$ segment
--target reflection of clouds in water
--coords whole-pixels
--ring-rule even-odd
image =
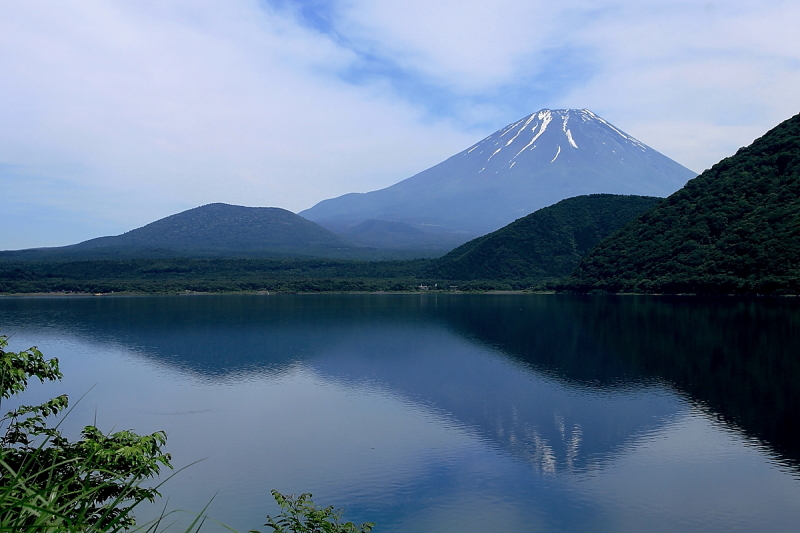
[[[67,307],[79,306],[74,314],[58,311],[68,330],[92,345],[92,351],[112,350],[142,364],[144,360],[164,376],[213,390],[289,380],[297,373],[312,369],[325,381],[335,382],[359,394],[375,392],[397,397],[415,408],[440,416],[446,424],[473,432],[488,443],[522,459],[539,472],[550,473],[586,468],[590,460],[603,462],[607,455],[641,432],[649,431],[678,410],[674,397],[662,389],[647,402],[638,401],[659,389],[659,385],[623,382],[611,386],[594,388],[537,370],[510,357],[471,334],[464,335],[463,325],[453,329],[446,320],[448,307],[428,306],[429,299],[379,300],[367,300],[390,303],[388,308],[354,305],[365,299],[341,298],[328,303],[346,302],[343,309],[309,298],[279,300],[211,297],[205,298],[108,299],[105,303],[66,300]],[[555,335],[548,340],[563,348],[575,345],[566,335]],[[484,318],[486,325],[495,322],[496,312]],[[254,310],[242,304],[247,302],[257,304]],[[462,324],[458,309],[455,323]],[[517,305],[508,308],[516,314]]]
[[[700,409],[689,407],[679,416],[662,427],[631,442],[607,464],[601,475],[577,475],[572,480],[572,487],[578,498],[582,493],[605,508],[629,504],[634,511],[624,515],[612,515],[613,521],[607,530],[619,532],[653,531],[659,533],[679,531],[794,531],[800,517],[800,484],[765,458],[763,446],[753,446],[741,432],[721,430],[716,421]]]
[[[152,412],[144,411],[144,414],[150,415],[161,416],[179,416],[201,414],[208,413],[212,411],[212,409],[203,409],[201,410],[189,410],[174,412]]]
[[[684,425],[691,403],[656,374],[642,372],[637,353],[604,349],[580,327],[581,322],[602,333],[610,309],[575,320],[576,303],[568,299],[531,299],[505,309],[500,299],[438,299],[438,305],[419,306],[419,298],[379,299],[284,299],[277,307],[241,305],[248,299],[212,297],[208,299],[142,299],[57,305],[35,301],[25,315],[0,302],[0,323],[16,324],[27,340],[41,338],[87,374],[72,384],[122,371],[119,384],[100,383],[91,396],[100,399],[105,420],[116,416],[111,405],[126,404],[124,418],[139,430],[170,428],[170,451],[189,460],[211,457],[191,480],[176,479],[181,493],[198,495],[203,487],[221,488],[216,503],[236,516],[262,517],[268,488],[315,492],[315,496],[348,509],[348,518],[378,521],[385,532],[470,531],[470,524],[484,524],[492,513],[501,513],[505,531],[556,530],[627,531],[619,517],[641,511],[641,522],[681,510],[648,500],[658,489],[636,491],[630,487],[660,479],[642,479],[641,472],[653,471],[691,486],[692,468],[664,468],[685,462],[701,465],[708,459],[739,473],[741,433],[724,422],[711,423],[703,410],[694,426]],[[698,450],[724,433],[735,453],[704,457]],[[760,477],[773,480],[765,470],[764,447],[747,458]],[[785,500],[770,508],[776,517],[797,517]],[[693,492],[697,501],[719,511],[731,507]],[[541,319],[544,325],[530,335],[531,323]],[[797,486],[787,489],[788,499],[797,498]],[[736,515],[748,526],[747,510]],[[479,302],[494,302],[489,313]],[[717,514],[719,526],[731,525]],[[749,489],[730,495],[740,499]],[[759,489],[770,494],[766,480]],[[718,481],[705,481],[710,491]],[[241,523],[242,530],[259,522]]]

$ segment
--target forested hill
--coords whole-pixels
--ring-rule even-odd
[[[800,293],[800,115],[796,115],[728,158],[721,161],[654,208],[600,244],[584,259],[563,288],[580,291],[597,289],[616,292],[725,293],[765,294]]]
[[[100,237],[77,244],[63,247],[2,252],[0,259],[10,260],[91,259],[152,257],[257,255],[263,253],[280,253],[314,255],[330,255],[331,250],[347,250],[353,247],[332,232],[289,211],[279,208],[238,206],[220,203],[213,203],[175,214],[117,236]]]
[[[344,245],[341,239],[331,232],[295,214],[281,208],[236,206],[220,203],[213,203],[176,214],[115,237],[105,237],[83,242],[74,247],[83,249],[110,246],[162,247],[178,249],[216,248],[230,250],[262,249],[277,246],[312,245]]]
[[[638,215],[652,208],[661,198],[629,195],[594,194],[566,199],[528,215],[490,234],[473,240],[455,249],[434,263],[432,273],[442,278],[462,280],[487,279],[537,279],[566,276],[595,245]]]

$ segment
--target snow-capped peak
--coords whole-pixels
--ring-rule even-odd
[[[362,221],[370,218],[459,229],[491,231],[521,216],[565,198],[581,194],[604,193],[667,196],[682,186],[694,173],[646,146],[587,109],[541,109],[498,130],[456,155],[393,186],[361,195],[349,195],[326,201],[307,211],[312,220],[334,219]]]
[[[553,163],[566,164],[564,157],[558,158],[563,148],[567,148],[570,153],[577,150],[589,150],[596,154],[607,149],[615,156],[624,152],[623,146],[634,147],[643,153],[650,149],[638,140],[620,130],[588,109],[542,109],[523,118],[488,136],[461,154],[476,157],[482,161],[483,165],[496,165],[500,162],[507,168],[511,168],[511,163],[521,157],[525,157],[538,151],[543,151],[549,161]],[[555,119],[560,119],[560,128],[553,129],[549,127]]]

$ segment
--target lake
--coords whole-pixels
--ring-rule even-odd
[[[199,511],[212,499],[208,515],[241,531],[262,526],[265,514],[277,512],[269,491],[313,493],[316,504],[344,507],[347,520],[377,522],[376,533],[567,532],[788,532],[800,529],[800,303],[795,299],[760,299],[622,296],[417,294],[413,295],[225,295],[211,296],[0,298],[0,333],[11,335],[12,351],[35,345],[61,362],[64,382],[33,386],[23,399],[28,404],[66,392],[76,406],[63,423],[68,436],[96,420],[102,430],[168,431],[168,449],[178,467],[200,460],[169,480],[163,490],[168,508]],[[145,507],[138,514],[140,522],[158,511]]]

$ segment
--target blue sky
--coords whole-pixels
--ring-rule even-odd
[[[179,211],[215,201],[245,205],[282,207],[298,212],[325,198],[385,187],[437,163],[505,125],[541,108],[588,108],[630,134],[695,171],[702,171],[800,110],[800,5],[789,1],[569,0],[555,3],[536,0],[455,1],[285,0],[192,0],[77,2],[26,1],[0,3],[0,182],[4,190],[0,221],[0,250],[69,244],[101,235],[118,234]]]

